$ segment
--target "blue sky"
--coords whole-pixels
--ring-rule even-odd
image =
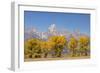
[[[49,26],[52,24],[56,24],[57,29],[60,30],[65,29],[71,32],[75,32],[73,31],[78,30],[83,33],[90,34],[90,14],[76,13],[64,13],[58,12],[60,13],[56,12],[46,12],[32,11],[24,11],[24,22],[25,28],[30,27],[34,27],[35,28],[40,32],[46,32],[47,31]]]

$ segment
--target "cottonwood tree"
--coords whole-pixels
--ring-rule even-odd
[[[86,36],[80,36],[79,41],[79,45],[81,53],[81,55],[83,55],[87,56],[88,54],[89,49],[90,51],[90,38]]]
[[[24,48],[25,54],[26,56],[27,52],[31,52],[29,53],[30,57],[31,58],[40,58],[41,56],[42,51],[40,47],[40,44],[41,40],[33,38],[34,39],[30,39],[25,42],[25,47]]]
[[[41,44],[41,48],[45,58],[47,58],[47,57],[49,53],[54,47],[55,43],[51,41],[42,41]]]
[[[66,36],[53,36],[49,38],[49,41],[51,41],[55,43],[54,49],[55,55],[53,56],[57,57],[61,57],[61,54],[63,50],[65,45],[66,45],[67,41],[65,37]]]
[[[75,56],[76,49],[78,45],[78,41],[73,37],[71,37],[68,43],[68,47],[70,50],[72,54],[70,55]]]

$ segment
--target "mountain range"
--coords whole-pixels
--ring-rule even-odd
[[[74,36],[77,40],[79,37],[80,36],[84,36],[82,35],[90,37],[87,35],[82,33],[81,34],[79,30],[73,31],[75,32],[70,32],[65,30],[61,31],[63,30],[58,31],[55,24],[51,24],[48,28],[47,32],[37,32],[39,31],[34,28],[33,27],[28,29],[25,29],[24,34],[24,40],[27,40],[33,38],[41,39],[46,40],[49,38],[47,37],[54,36],[64,36],[68,39],[72,36]]]

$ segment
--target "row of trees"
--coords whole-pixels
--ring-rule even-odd
[[[62,54],[63,49],[69,50],[69,53],[66,53],[70,56],[77,56],[75,55],[80,56],[85,56],[89,55],[90,45],[90,41],[89,37],[83,36],[79,37],[78,41],[77,39],[73,37],[72,36],[69,40],[64,37],[66,36],[51,36],[53,37],[49,37],[48,40],[45,41],[40,39],[35,39],[37,38],[30,39],[26,41],[25,40],[24,47],[24,57],[27,58],[39,58],[44,57],[42,58],[47,58],[49,54],[53,57],[60,57],[64,54]]]

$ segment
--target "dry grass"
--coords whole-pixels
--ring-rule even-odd
[[[89,56],[81,56],[79,57],[64,57],[52,58],[40,58],[28,59],[24,59],[25,63],[26,62],[39,61],[45,61],[58,60],[70,60],[83,59],[89,59],[91,57]]]

